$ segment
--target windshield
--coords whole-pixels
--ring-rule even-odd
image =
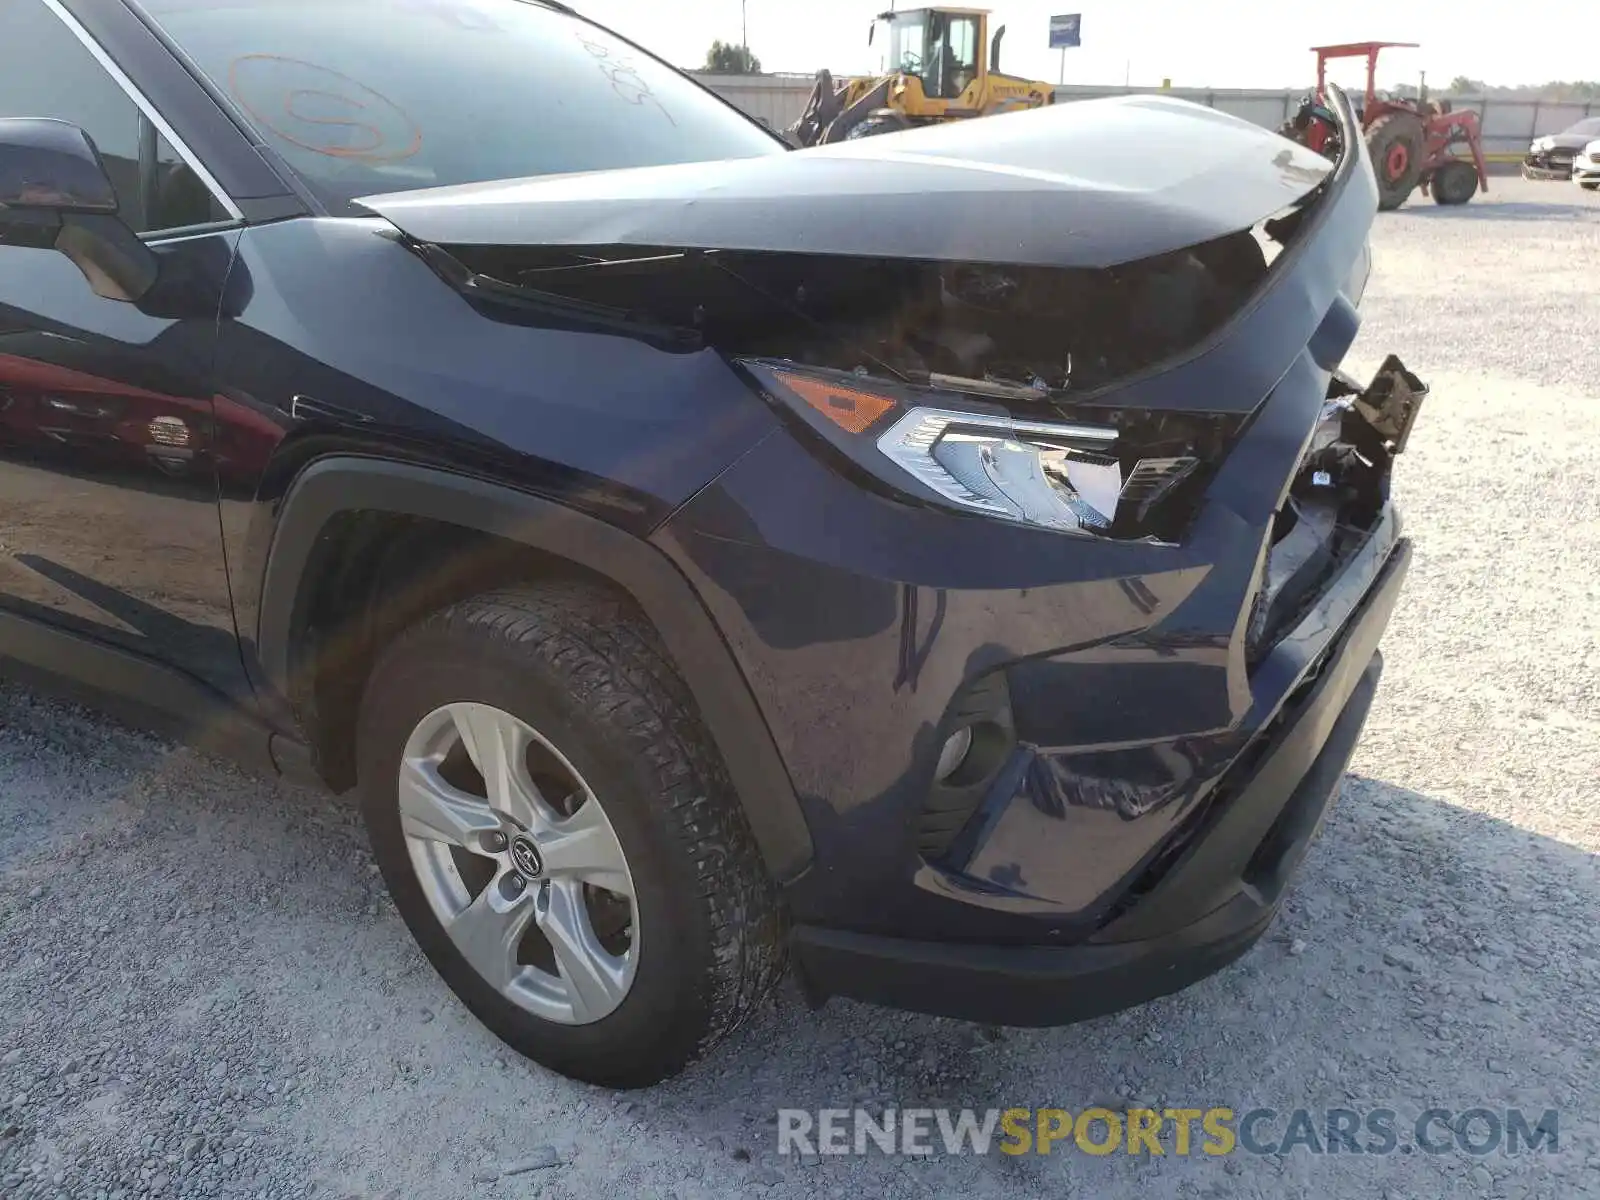
[[[927,10],[910,10],[883,16],[889,24],[889,45],[887,69],[917,76],[922,80],[925,93],[930,98],[952,99],[960,96],[976,74],[978,17]]]
[[[354,196],[487,180],[784,153],[784,143],[676,71],[618,37],[577,17],[521,0],[147,0],[146,9],[331,209],[339,212]]]
[[[1564,132],[1569,135],[1593,137],[1600,137],[1600,118],[1590,118],[1577,123]]]
[[[925,47],[925,13],[918,11],[886,17],[890,34],[887,70],[920,75],[923,67],[923,55]]]

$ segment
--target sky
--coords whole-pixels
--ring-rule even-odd
[[[1295,88],[1307,86],[1315,77],[1311,45],[1366,40],[1423,42],[1422,49],[1385,51],[1379,67],[1379,87],[1415,82],[1424,70],[1432,89],[1460,74],[1500,85],[1600,78],[1600,4],[1592,0],[1529,0],[1491,5],[1484,0],[1346,0],[1334,4],[1289,0],[1236,0],[1226,4],[1186,0],[997,0],[990,21],[1008,25],[1001,62],[1007,72],[1055,82],[1061,78],[1062,53],[1048,49],[1048,17],[1053,13],[1081,11],[1083,46],[1065,51],[1065,78],[1068,83],[1158,85],[1167,77],[1176,86]],[[867,47],[866,34],[874,14],[888,6],[885,0],[746,0],[750,48],[767,71],[861,73],[877,70],[882,45]],[[741,0],[570,0],[580,12],[626,35],[680,67],[699,66],[712,40],[740,41]],[[1364,68],[1353,60],[1333,72],[1335,82],[1361,83]],[[915,7],[915,0],[902,0],[896,8]]]

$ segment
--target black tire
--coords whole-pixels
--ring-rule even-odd
[[[641,1087],[673,1075],[738,1026],[769,994],[784,970],[784,932],[777,898],[736,798],[687,691],[652,629],[624,598],[595,587],[562,583],[485,594],[451,606],[420,621],[388,646],[371,673],[361,706],[357,735],[360,800],[378,864],[402,918],[444,981],[489,1029],[520,1053],[567,1076],[606,1086]],[[541,731],[591,784],[622,846],[636,888],[641,953],[629,991],[616,1010],[590,1025],[561,1024],[536,1016],[504,997],[468,964],[437,919],[412,867],[400,821],[397,787],[402,749],[419,720],[442,705],[465,700],[492,705]]]
[[[1478,190],[1479,181],[1476,167],[1471,163],[1461,160],[1451,160],[1440,165],[1430,176],[1429,190],[1434,201],[1438,205],[1453,206],[1464,204],[1471,200]]]
[[[895,132],[911,128],[913,123],[907,118],[896,113],[881,113],[867,116],[847,131],[844,140],[854,140],[860,138]]]
[[[1591,191],[1600,190],[1600,181],[1589,181],[1579,180],[1579,186],[1585,190]]]
[[[1416,115],[1405,112],[1391,112],[1377,119],[1366,131],[1366,140],[1378,181],[1380,211],[1391,211],[1401,206],[1418,184],[1421,174],[1424,139],[1423,124]]]

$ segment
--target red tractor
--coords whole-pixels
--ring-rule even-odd
[[[1284,125],[1283,134],[1333,158],[1339,153],[1337,125],[1325,101],[1326,63],[1334,58],[1365,57],[1367,66],[1364,104],[1360,108],[1360,118],[1378,180],[1380,210],[1397,209],[1419,185],[1440,205],[1465,204],[1480,189],[1489,190],[1477,113],[1451,111],[1448,102],[1435,103],[1423,98],[1416,101],[1380,98],[1374,84],[1379,51],[1386,47],[1415,47],[1416,43],[1366,42],[1312,48],[1317,57],[1317,86],[1314,94],[1304,99],[1295,117]],[[1470,152],[1470,160],[1457,155],[1454,147],[1464,144]]]

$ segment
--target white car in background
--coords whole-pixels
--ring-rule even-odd
[[[1572,166],[1572,179],[1587,190],[1600,190],[1600,138],[1588,143],[1574,158]]]
[[[1563,179],[1568,176],[1586,144],[1600,136],[1600,116],[1591,116],[1579,121],[1559,133],[1544,135],[1534,139],[1524,160],[1522,171],[1525,178]]]

